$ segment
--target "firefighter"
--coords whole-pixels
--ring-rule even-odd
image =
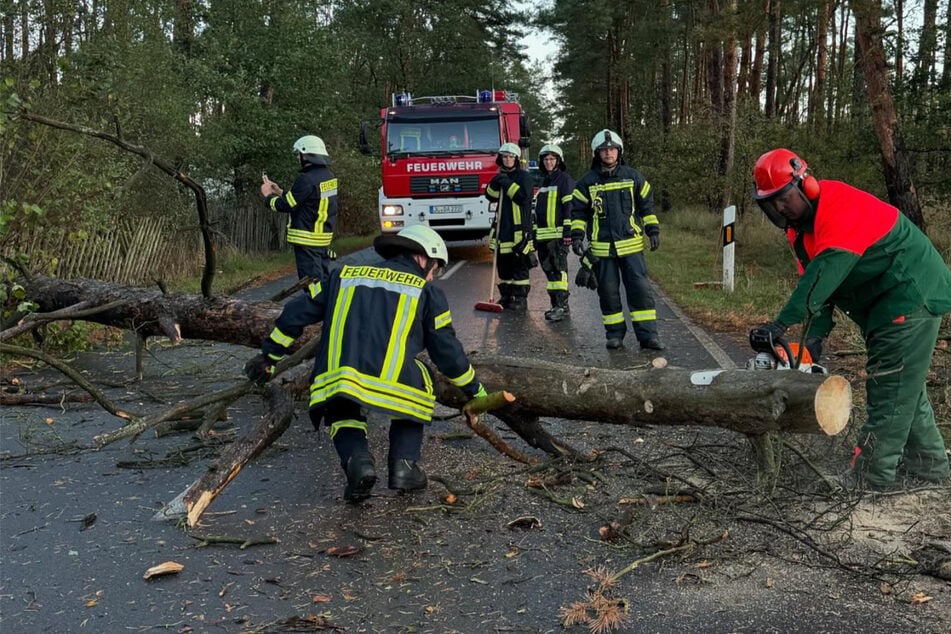
[[[308,324],[324,322],[310,392],[310,418],[317,429],[322,419],[329,431],[346,477],[343,499],[354,502],[368,498],[377,478],[374,460],[367,441],[367,409],[390,415],[388,468],[388,488],[405,491],[425,489],[428,477],[419,465],[424,428],[431,420],[434,407],[433,376],[416,357],[424,348],[439,370],[470,397],[486,395],[454,331],[445,293],[431,282],[438,267],[446,266],[448,258],[446,243],[429,227],[418,225],[375,238],[374,248],[386,260],[377,266],[345,266],[331,273],[327,281],[310,283],[308,293],[302,293],[286,304],[260,354],[246,363],[245,372],[252,381],[266,381],[273,373],[273,369]]]
[[[647,275],[647,268],[644,254],[645,236],[652,252],[659,247],[659,223],[653,211],[653,194],[650,185],[639,171],[625,164],[623,157],[623,142],[617,133],[604,128],[594,136],[591,143],[593,157],[591,168],[577,183],[574,192],[575,205],[573,210],[571,227],[572,249],[583,261],[576,283],[597,289],[606,337],[606,347],[610,350],[621,350],[627,329],[621,300],[620,285],[623,280],[633,329],[642,350],[662,350],[666,348],[658,336],[655,304]]]
[[[497,154],[496,163],[499,167],[498,173],[491,179],[486,190],[486,198],[497,202],[495,226],[490,234],[489,247],[498,250],[497,265],[501,307],[517,312],[527,311],[527,298],[530,291],[529,270],[538,263],[534,249],[531,208],[533,189],[527,172],[520,167],[520,147],[510,142],[502,145]]]
[[[566,171],[562,150],[557,144],[549,144],[542,147],[539,153],[539,163],[544,179],[535,199],[535,225],[534,232],[539,261],[547,279],[547,289],[552,307],[544,314],[546,321],[560,321],[569,315],[568,267],[567,263],[568,251],[571,244],[571,210],[573,203],[574,181]]]
[[[753,197],[770,221],[785,232],[797,258],[801,274],[797,286],[775,320],[751,330],[751,343],[781,337],[791,325],[803,323],[803,340],[816,360],[821,352],[822,341],[833,327],[832,310],[837,306],[860,327],[867,345],[867,421],[861,429],[846,482],[875,490],[895,485],[897,473],[933,483],[946,482],[949,472],[948,457],[927,395],[926,380],[942,316],[951,310],[951,275],[944,260],[925,235],[896,208],[840,181],[815,179],[808,171],[808,164],[789,149],[777,149],[764,153],[755,164]]]
[[[335,257],[330,247],[338,212],[338,181],[329,168],[330,160],[323,140],[316,136],[309,135],[299,138],[292,146],[300,165],[300,171],[290,191],[285,192],[265,175],[260,189],[269,208],[273,211],[289,214],[287,229],[287,241],[293,246],[299,279],[310,278],[321,281],[326,280],[330,270],[330,260]]]

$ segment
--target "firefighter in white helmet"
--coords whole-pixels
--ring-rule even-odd
[[[648,279],[646,262],[643,252],[646,242],[652,251],[659,247],[659,223],[653,211],[653,194],[650,185],[641,173],[623,162],[623,141],[616,132],[604,128],[593,137],[591,145],[593,156],[591,168],[577,183],[574,191],[575,205],[572,214],[572,249],[583,261],[577,282],[581,283],[582,274],[586,274],[584,285],[597,288],[606,336],[606,347],[611,350],[621,349],[627,329],[619,285],[623,279],[632,327],[642,350],[662,350],[666,347],[658,336],[655,305]]]
[[[345,266],[332,272],[326,282],[317,282],[286,304],[260,354],[246,363],[245,374],[252,380],[262,382],[272,377],[274,365],[285,355],[307,325],[322,322],[322,332],[310,390],[310,418],[317,429],[322,419],[328,428],[347,480],[342,497],[350,503],[368,498],[377,478],[374,460],[367,441],[367,409],[390,415],[388,488],[406,491],[425,489],[428,478],[419,465],[425,424],[431,422],[434,406],[433,379],[428,368],[415,357],[425,349],[440,372],[469,397],[486,395],[453,329],[448,303],[442,290],[431,282],[437,269],[448,262],[447,248],[441,237],[429,227],[415,224],[396,233],[377,236],[373,247],[386,260],[378,265]]]
[[[260,189],[270,210],[289,214],[287,229],[287,241],[293,246],[299,279],[326,280],[330,270],[330,260],[335,257],[330,248],[338,210],[338,181],[329,168],[331,161],[322,138],[312,135],[307,135],[298,139],[293,146],[293,152],[298,157],[300,172],[289,191],[285,192],[265,175]]]
[[[497,220],[490,236],[490,249],[498,249],[497,266],[499,280],[500,302],[503,308],[518,312],[527,311],[527,299],[530,289],[529,270],[538,263],[533,240],[531,207],[533,191],[529,176],[520,163],[520,149],[515,143],[507,142],[500,147],[496,160],[499,170],[489,183],[486,190],[486,197],[491,201],[497,201]]]
[[[547,144],[539,151],[539,165],[544,178],[535,198],[535,238],[539,261],[547,279],[547,289],[552,307],[544,314],[546,321],[561,321],[569,315],[568,262],[568,251],[571,244],[571,209],[573,205],[574,179],[566,172],[562,149],[557,144]]]

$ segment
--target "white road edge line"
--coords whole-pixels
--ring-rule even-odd
[[[466,260],[460,260],[446,271],[439,279],[442,280],[446,280],[450,278],[457,270],[466,264]]]
[[[729,356],[706,332],[701,329],[672,302],[660,289],[656,284],[652,283],[652,286],[656,294],[664,301],[674,314],[686,327],[714,359],[724,369],[737,369],[737,365]]]

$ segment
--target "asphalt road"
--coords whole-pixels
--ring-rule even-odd
[[[423,460],[433,480],[428,491],[402,497],[379,486],[363,506],[345,505],[340,498],[343,480],[326,433],[313,431],[301,405],[293,427],[214,502],[195,531],[152,519],[158,510],[189,485],[214,457],[186,434],[117,443],[98,451],[84,449],[95,435],[118,427],[121,422],[90,403],[58,407],[3,407],[0,439],[0,632],[273,632],[330,630],[352,632],[562,632],[560,611],[591,598],[592,579],[584,573],[600,567],[615,572],[652,552],[644,546],[689,533],[699,545],[636,567],[605,594],[628,620],[619,632],[947,632],[951,626],[951,584],[917,576],[883,594],[879,580],[850,574],[784,533],[740,521],[733,497],[700,511],[698,505],[629,507],[633,530],[620,544],[600,541],[597,527],[619,516],[618,499],[647,490],[659,470],[722,472],[735,493],[752,474],[745,442],[734,433],[713,429],[608,427],[576,421],[550,421],[551,430],[581,449],[603,452],[595,466],[562,465],[536,473],[499,455],[447,411],[428,431]],[[439,281],[450,299],[455,327],[467,350],[546,358],[573,364],[622,368],[642,366],[653,357],[636,349],[606,351],[594,292],[573,289],[570,319],[553,325],[542,318],[548,303],[540,270],[534,269],[530,311],[527,315],[480,313],[471,308],[487,296],[491,261],[484,248],[454,247],[447,277]],[[132,347],[78,354],[72,361],[125,409],[155,413],[184,398],[234,384],[251,349],[196,341],[174,347],[153,341],[143,383],[135,383]],[[673,366],[714,369],[746,358],[742,348],[723,349],[663,299],[658,306],[661,336],[670,348],[663,354]],[[218,430],[223,437],[251,427],[263,409],[259,399],[237,401]],[[31,389],[63,390],[62,378],[50,370],[13,366],[16,375]],[[145,570],[168,560],[185,566],[179,574],[144,580]],[[386,425],[381,422],[370,429],[378,464],[385,455]],[[289,280],[242,293],[248,300],[268,297]],[[543,479],[558,502],[525,485],[534,474]],[[933,600],[914,605],[906,598],[919,589]],[[373,262],[375,255],[363,251],[347,261]],[[809,508],[809,497],[791,502]],[[579,624],[566,631],[588,631]]]

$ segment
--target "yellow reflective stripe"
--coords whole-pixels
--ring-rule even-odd
[[[486,193],[489,196],[496,198],[498,198],[501,192],[498,190],[491,186],[487,186]]]
[[[607,325],[619,324],[624,323],[624,316],[622,312],[610,314],[602,314],[602,324]]]
[[[634,188],[634,181],[630,179],[626,179],[618,181],[605,183],[592,184],[590,188],[590,192],[595,198],[597,193],[603,192],[624,190],[625,189],[630,190],[633,198]]]
[[[644,247],[644,240],[642,236],[636,236],[632,238],[618,241],[613,243],[616,249],[616,255],[621,256],[629,255],[643,251]],[[598,242],[592,242],[591,248],[592,254],[598,257],[610,257],[610,248],[611,242]]]
[[[652,214],[643,217],[643,223],[645,226],[650,225],[660,225],[656,215]]]
[[[330,199],[328,198],[321,198],[318,206],[316,219],[313,231],[317,233],[322,229],[327,219]]]
[[[557,194],[557,187],[554,191],[549,193],[547,197],[546,214],[546,224],[550,227],[554,227],[557,222],[558,201]]]
[[[580,230],[581,231],[586,231],[587,227],[587,222],[582,219],[573,219],[570,224],[571,230],[574,231]]]
[[[631,322],[637,322],[652,321],[656,320],[656,309],[649,309],[651,310],[632,311],[631,316]]]
[[[639,192],[639,194],[642,198],[646,198],[646,197],[650,191],[651,187],[649,183],[645,180],[644,184]]]
[[[291,191],[288,191],[284,196],[286,201],[291,208],[297,207],[297,202],[293,195]]]
[[[269,200],[269,206],[272,211],[276,211],[276,204],[279,197],[277,196],[271,196]]]
[[[266,356],[270,359],[276,362],[278,362],[284,358],[284,355],[278,354],[270,353]]]
[[[292,228],[288,228],[287,233],[287,239],[288,243],[309,246],[315,246],[322,247],[329,246],[333,237],[333,233],[317,233],[301,229]]]
[[[435,329],[439,329],[447,326],[451,324],[452,320],[451,315],[449,309],[443,313],[435,317],[434,321],[434,325]]]
[[[510,286],[511,285],[522,286],[530,286],[531,282],[530,279],[521,279],[519,280],[515,280],[509,281]]]
[[[590,202],[581,191],[580,189],[575,189],[572,194],[574,199],[578,200],[587,205]]]
[[[546,290],[551,291],[568,290],[568,277],[567,272],[561,272],[561,276],[559,280],[552,281],[548,281],[546,288]]]
[[[433,393],[433,387],[432,378],[428,369],[425,364],[418,359],[414,359],[414,360],[420,369],[423,378],[425,389],[427,393]]]
[[[460,387],[466,385],[471,382],[475,379],[475,373],[474,369],[470,364],[467,370],[463,374],[459,376],[454,378],[450,378],[450,382],[454,385]]]
[[[279,328],[275,327],[270,334],[270,340],[285,348],[290,347],[294,342],[295,339],[283,333]]]
[[[328,335],[327,358],[327,365],[328,371],[333,371],[339,367],[342,350],[342,345],[347,316],[351,305],[355,289],[351,287],[340,289],[337,297]]]
[[[561,202],[564,203],[568,203],[572,201],[574,197],[572,193],[570,193],[565,195],[561,198]]]
[[[332,440],[339,431],[344,428],[350,428],[359,430],[366,434],[367,432],[367,425],[365,421],[351,420],[343,420],[335,422],[330,425],[330,436]]]
[[[352,397],[369,407],[381,409],[427,422],[431,420],[435,399],[432,394],[413,387],[383,380],[364,374],[351,367],[344,366],[332,372],[318,375],[311,386],[310,406],[318,405],[337,395],[344,394]],[[426,383],[431,387],[431,381]]]
[[[308,288],[311,298],[316,298],[317,295],[319,295],[322,289],[321,283],[319,281],[314,283],[309,284]]]
[[[514,198],[520,187],[517,183],[513,182],[506,191],[507,196],[510,198]]]
[[[563,237],[562,236],[562,227],[536,227],[536,238],[539,240],[549,240]]]
[[[418,300],[403,294],[399,298],[387,348],[387,352],[382,365],[381,378],[388,381],[397,381],[405,359],[406,343],[415,320],[415,316]]]

